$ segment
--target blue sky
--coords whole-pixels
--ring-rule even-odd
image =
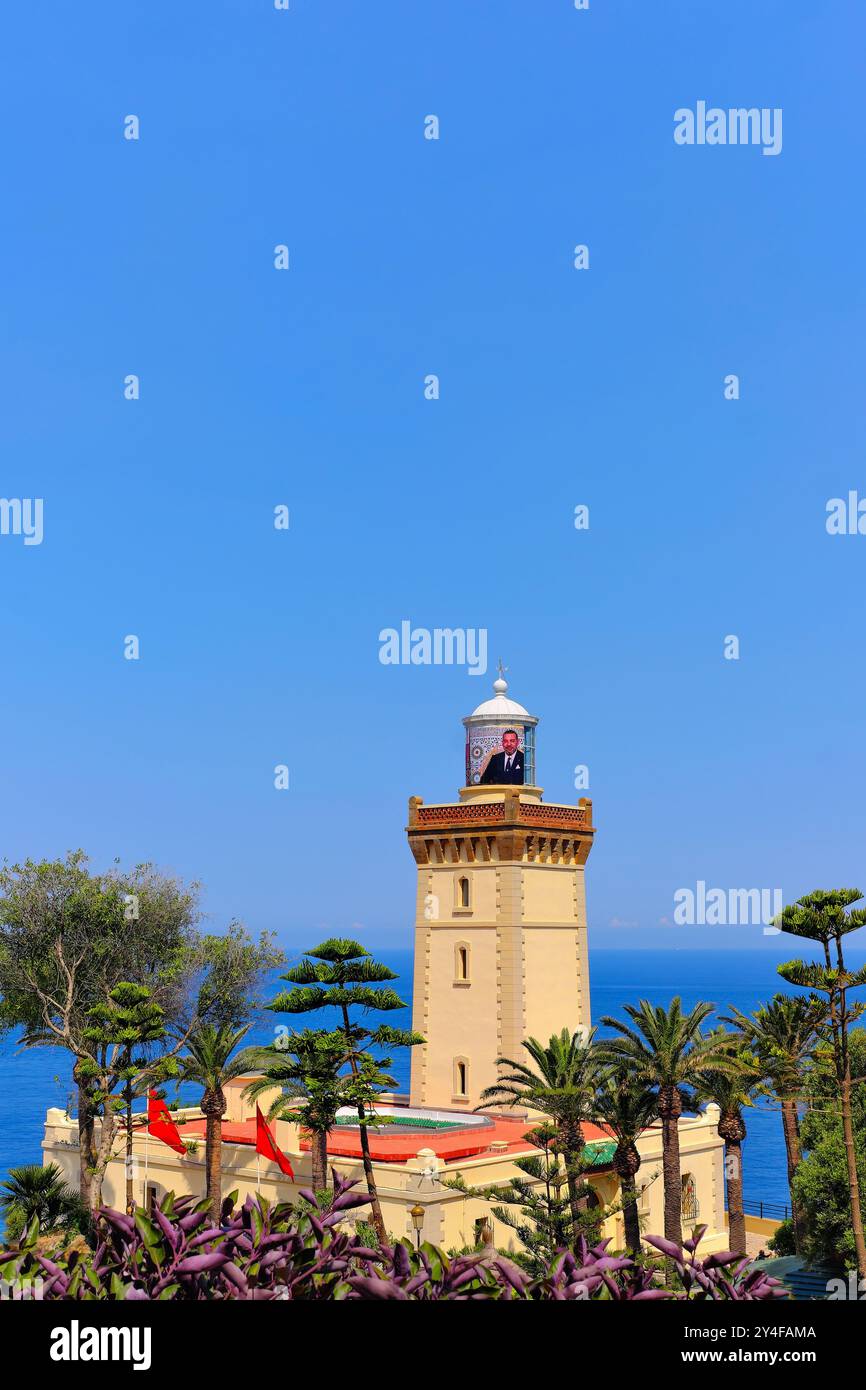
[[[863,406],[862,6],[741,0],[719,7],[596,0],[582,13],[567,0],[293,1],[285,14],[265,0],[209,0],[208,5],[96,0],[84,7],[20,5],[4,18],[4,169],[3,496],[44,498],[44,543],[0,536],[4,743],[1,850],[11,859],[85,846],[96,863],[149,859],[203,883],[215,925],[235,915],[298,946],[350,927],[371,945],[409,945],[415,870],[403,838],[408,796],[452,800],[462,779],[462,716],[489,695],[495,657],[505,658],[513,695],[538,715],[538,776],[550,801],[574,801],[573,766],[587,763],[598,831],[587,877],[594,945],[778,949],[753,928],[666,928],[679,886],[781,887],[786,895],[864,881],[863,598],[866,537],[826,535],[826,501],[866,487]],[[415,625],[488,629],[490,676],[444,667],[385,667],[378,661],[378,632],[409,618]],[[673,111],[697,104],[783,108],[784,150],[675,146]],[[141,400],[123,400],[126,374],[140,374]],[[291,270],[274,271],[275,244],[290,246]],[[572,269],[575,244],[590,246],[590,270]],[[290,531],[273,530],[276,504],[291,507]],[[725,635],[740,636],[740,661],[723,660]],[[740,375],[740,400],[724,400],[725,374]],[[290,790],[273,789],[275,764],[290,766]],[[123,638],[139,635],[141,660],[124,660]],[[440,376],[440,400],[423,399],[426,374]],[[139,115],[141,139],[122,138],[126,115]],[[578,503],[590,505],[590,530],[573,529]],[[439,141],[422,138],[427,114],[441,120]]]

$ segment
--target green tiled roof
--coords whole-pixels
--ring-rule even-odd
[[[609,1166],[612,1162],[616,1147],[616,1141],[595,1140],[586,1142],[585,1151],[591,1168],[599,1168]]]

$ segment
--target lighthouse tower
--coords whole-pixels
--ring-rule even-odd
[[[507,696],[508,686],[500,670],[493,696],[466,717],[466,781],[455,803],[426,805],[419,796],[409,798],[408,840],[417,865],[413,1028],[425,1036],[426,1044],[412,1049],[411,1105],[471,1110],[497,1078],[496,1056],[521,1057],[523,1040],[533,1035],[546,1043],[553,1032],[590,1026],[590,1010],[584,872],[594,833],[591,801],[582,797],[576,806],[545,803],[535,780],[535,716]],[[483,780],[490,759],[502,751],[504,733],[516,733],[525,771],[524,785],[502,785]]]

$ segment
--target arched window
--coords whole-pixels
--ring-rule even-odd
[[[454,878],[453,903],[453,915],[469,915],[472,911],[472,900],[473,894],[471,873],[463,871],[455,874]]]
[[[467,1099],[469,1092],[469,1066],[468,1059],[464,1057],[458,1057],[454,1059],[453,1078],[453,1100]]]
[[[681,1210],[683,1219],[689,1221],[696,1221],[700,1211],[697,1195],[695,1177],[690,1173],[684,1173],[681,1180],[682,1194]]]
[[[466,942],[458,942],[455,946],[454,967],[455,965],[454,980],[455,985],[468,985],[470,981],[470,945]]]
[[[601,1218],[603,1214],[603,1202],[597,1191],[589,1183],[584,1190],[586,1202],[586,1215],[595,1214],[598,1219],[592,1223],[587,1232],[594,1241],[601,1237]]]

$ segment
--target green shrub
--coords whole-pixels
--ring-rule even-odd
[[[783,1221],[767,1242],[769,1248],[776,1256],[788,1256],[796,1253],[793,1223],[790,1218]]]

